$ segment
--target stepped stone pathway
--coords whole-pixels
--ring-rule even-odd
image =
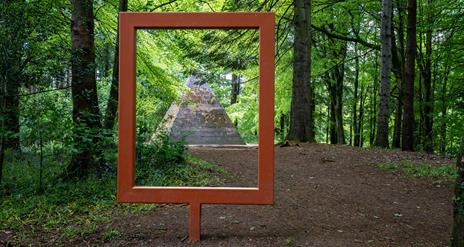
[[[244,143],[224,109],[218,101],[208,84],[195,76],[190,76],[185,83],[190,90],[181,97],[180,103],[173,103],[165,114],[163,127],[169,132],[171,140],[180,140],[184,138],[188,144],[214,144],[218,145],[227,144],[243,145]]]

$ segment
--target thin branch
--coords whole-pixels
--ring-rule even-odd
[[[340,40],[349,41],[353,42],[358,43],[366,47],[376,50],[380,50],[380,46],[376,44],[373,44],[361,39],[358,37],[353,37],[347,36],[337,33],[331,32],[322,27],[314,26],[316,25],[311,25],[312,28],[323,33],[332,38]]]

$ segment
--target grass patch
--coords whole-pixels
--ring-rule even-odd
[[[117,230],[112,228],[108,228],[108,229],[104,231],[102,235],[103,239],[104,240],[106,241],[115,239],[121,236],[122,235],[120,231]]]
[[[416,164],[409,161],[404,161],[396,163],[381,163],[374,165],[380,169],[389,170],[399,170],[409,175],[416,177],[427,177],[431,178],[435,181],[439,182],[454,181],[457,176],[457,171],[455,166],[450,164],[451,165],[440,165],[420,164]]]

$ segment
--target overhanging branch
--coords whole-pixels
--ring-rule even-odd
[[[330,37],[335,39],[353,42],[358,43],[366,47],[376,50],[380,50],[380,46],[375,44],[373,44],[361,39],[358,37],[352,37],[344,35],[337,33],[331,32],[327,30],[324,28],[313,25],[311,25],[312,28],[325,34]]]

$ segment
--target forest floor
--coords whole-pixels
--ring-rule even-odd
[[[325,247],[350,246],[448,246],[452,220],[452,210],[453,182],[425,177],[415,177],[397,169],[380,169],[377,164],[388,164],[401,162],[406,160],[415,164],[429,164],[438,166],[454,162],[443,157],[410,152],[403,152],[392,150],[368,149],[337,145],[311,144],[301,144],[300,146],[284,147],[276,147],[275,194],[275,204],[271,206],[204,205],[202,212],[202,240],[192,246],[321,246]],[[165,205],[153,211],[121,215],[114,215],[112,221],[100,226],[97,232],[70,240],[64,245],[90,245],[94,244],[110,246],[188,246],[187,233],[187,205]],[[223,167],[234,175],[226,179],[226,185],[252,186],[256,184],[257,156],[257,149],[211,148],[195,148],[190,151],[196,156]],[[101,240],[100,234],[108,229],[114,229],[115,236]],[[53,233],[45,233],[36,241],[41,241],[45,246]]]

